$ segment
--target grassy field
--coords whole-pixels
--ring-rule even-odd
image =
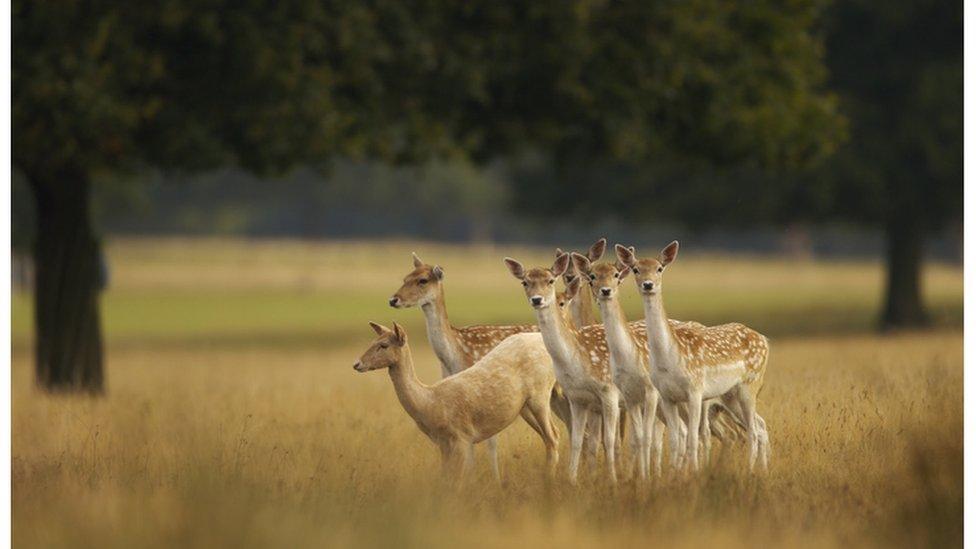
[[[758,479],[743,473],[743,447],[730,448],[699,478],[667,475],[645,491],[625,480],[615,494],[588,477],[576,490],[562,480],[544,482],[544,449],[528,428],[519,422],[500,436],[503,486],[494,486],[481,450],[473,478],[459,494],[439,485],[437,452],[399,407],[386,373],[356,374],[350,367],[372,338],[366,320],[402,322],[408,330],[421,378],[433,382],[440,372],[427,343],[419,310],[391,310],[385,302],[410,268],[410,250],[445,267],[447,304],[455,324],[531,322],[534,316],[499,259],[510,254],[528,264],[550,263],[550,250],[447,246],[402,242],[380,244],[165,240],[128,240],[111,245],[112,288],[102,299],[108,352],[108,395],[100,399],[44,396],[32,387],[29,299],[15,294],[12,313],[13,542],[24,547],[278,546],[495,546],[517,542],[551,546],[636,545],[683,546],[941,546],[962,543],[962,274],[956,267],[930,266],[925,273],[925,293],[939,327],[929,332],[879,336],[870,331],[880,295],[881,267],[873,263],[788,262],[780,259],[683,255],[669,272],[667,302],[672,317],[712,323],[741,320],[770,335],[773,351],[760,407],[769,427],[774,455],[769,474]],[[639,316],[640,304],[631,290],[626,305],[632,319]]]

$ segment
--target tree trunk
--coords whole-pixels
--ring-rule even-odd
[[[83,170],[62,169],[30,177],[36,205],[35,280],[34,289],[36,353],[36,381],[39,387],[52,392],[80,392],[101,393],[104,388],[102,343],[98,303],[100,263],[99,245],[93,234],[89,210],[90,180]]]
[[[922,326],[928,324],[928,317],[924,309],[921,297],[921,271],[923,256],[924,231],[920,225],[909,216],[897,216],[888,223],[886,232],[887,244],[887,275],[885,295],[885,306],[881,321],[881,329],[886,330]]]

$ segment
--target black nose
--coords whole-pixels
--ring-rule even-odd
[[[642,285],[643,289],[648,290],[654,289],[653,288],[654,282],[646,281],[642,283]]]
[[[389,304],[391,307],[395,307],[399,301],[399,298],[394,296],[395,297],[390,298],[389,303]]]
[[[358,362],[353,365],[354,370],[359,371],[360,371],[360,362]]]
[[[600,289],[603,296],[609,296],[611,293],[611,289],[609,288],[604,287]]]
[[[542,302],[542,298],[540,297],[532,297],[530,300],[533,305],[540,305]]]

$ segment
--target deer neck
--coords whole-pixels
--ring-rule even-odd
[[[439,288],[435,299],[422,305],[421,308],[425,317],[428,340],[441,363],[443,377],[456,373],[465,368],[462,363],[462,354],[459,347],[457,332],[449,322],[443,290]]]
[[[541,309],[536,309],[538,326],[543,338],[544,343],[554,362],[564,370],[569,369],[574,369],[574,365],[578,362],[578,334],[569,321],[557,312],[554,306],[549,306]]]
[[[593,313],[592,299],[588,291],[584,290],[579,292],[575,298],[570,302],[570,308],[575,325],[579,328],[593,324],[597,321]]]
[[[651,364],[665,366],[661,359],[674,364],[680,359],[679,350],[663,304],[662,294],[658,292],[657,294],[642,296],[645,317],[649,354],[654,357]]]
[[[615,298],[607,300],[598,300],[599,306],[603,320],[608,348],[614,359],[613,364],[627,366],[636,364],[635,360],[639,355],[639,350],[633,336],[630,325],[628,323],[619,301]]]
[[[409,346],[405,344],[400,361],[389,368],[389,374],[393,383],[398,399],[405,410],[417,423],[424,423],[430,399],[430,388],[425,385],[417,378]]]

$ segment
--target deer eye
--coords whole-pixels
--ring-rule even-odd
[[[385,343],[382,343],[378,346],[382,349],[386,349],[390,346],[389,345]]]
[[[664,268],[662,267],[658,267],[657,270],[658,274],[659,273],[663,272]]]
[[[639,274],[639,269],[637,267],[633,267],[632,269],[633,273],[638,274]]]
[[[595,281],[596,277],[595,274],[590,273],[589,275],[589,279],[592,281]]]
[[[620,273],[618,272],[614,274],[614,278],[618,278],[620,277]]]
[[[420,279],[419,278],[418,282],[420,285],[424,285],[428,283],[428,279],[424,278]]]
[[[527,282],[523,280],[522,283],[523,286],[526,287],[528,286],[528,283]]]
[[[550,279],[548,282],[549,285],[553,285],[555,281],[554,279]]]
[[[565,305],[565,301],[560,301],[559,304],[560,308],[561,307]]]

